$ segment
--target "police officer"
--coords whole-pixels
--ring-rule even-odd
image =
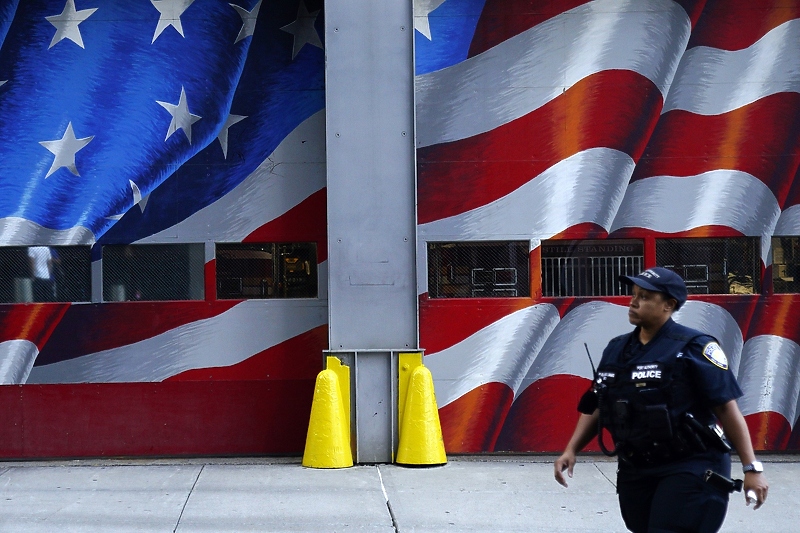
[[[735,400],[743,393],[728,367],[728,360],[715,338],[673,322],[671,316],[687,299],[687,290],[683,279],[671,270],[655,267],[634,276],[622,276],[619,280],[633,287],[628,316],[635,329],[630,333],[611,340],[603,353],[592,388],[582,397],[579,406],[581,414],[574,432],[563,454],[554,463],[556,481],[567,487],[564,471],[572,478],[577,453],[596,436],[603,452],[618,456],[617,489],[622,517],[628,529],[634,532],[719,531],[727,510],[731,466],[728,442],[735,448],[742,462],[744,475],[743,490],[748,504],[754,500],[756,510],[766,501],[768,487],[761,463],[756,461],[747,426]],[[602,435],[608,431],[614,447],[605,445]],[[723,439],[714,419],[719,420],[727,440]]]

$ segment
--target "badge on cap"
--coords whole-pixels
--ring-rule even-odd
[[[728,361],[726,356],[719,344],[715,342],[707,343],[703,350],[703,355],[711,362],[715,365],[724,370],[728,370]]]

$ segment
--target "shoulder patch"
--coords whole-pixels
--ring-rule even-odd
[[[717,342],[710,342],[703,347],[703,354],[711,363],[724,370],[728,370],[728,361],[724,352]]]

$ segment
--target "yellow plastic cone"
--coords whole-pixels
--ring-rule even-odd
[[[327,369],[320,372],[317,376],[305,448],[302,462],[303,466],[315,468],[343,468],[353,466],[352,454],[350,444],[350,433],[338,378],[333,370]]]
[[[399,445],[396,460],[397,464],[410,465],[444,465],[447,461],[434,390],[433,379],[429,370],[423,366],[418,366],[411,374],[400,431]]]

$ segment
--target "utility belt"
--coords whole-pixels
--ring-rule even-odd
[[[723,437],[721,429],[715,424],[708,426],[695,419],[691,413],[685,413],[673,422],[665,405],[646,406],[645,417],[647,428],[640,428],[636,431],[625,431],[623,427],[617,428],[615,439],[617,452],[621,460],[637,468],[659,466],[712,450],[728,454],[731,449]]]

